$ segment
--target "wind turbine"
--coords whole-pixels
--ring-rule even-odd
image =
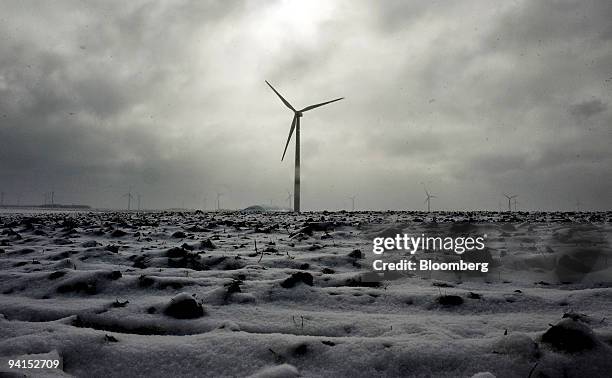
[[[275,93],[281,100],[285,106],[295,113],[292,121],[288,137],[281,160],[283,161],[288,146],[295,129],[295,140],[296,146],[295,150],[294,195],[294,212],[300,212],[300,119],[303,115],[303,113],[321,106],[335,102],[343,99],[344,97],[308,106],[300,110],[296,110],[269,82],[265,81],[266,83]]]
[[[577,198],[576,197],[575,205],[576,211],[579,212],[581,211],[581,205],[582,205],[579,199]]]
[[[218,192],[216,193],[217,203],[217,211],[220,211],[220,199],[222,195],[223,197],[223,193]]]
[[[131,200],[133,199],[133,195],[131,193],[131,188],[130,188],[128,193],[124,194],[123,197],[127,197],[128,201],[127,210],[130,211],[131,209]]]
[[[291,206],[292,193],[288,190],[287,191],[287,197],[284,199],[286,200],[288,204],[288,208],[292,207]]]
[[[45,192],[44,195],[44,205],[50,205],[52,208],[54,205],[54,191],[49,191],[51,192]]]
[[[514,201],[514,211],[517,211],[517,203],[518,203],[516,198],[515,196],[513,203]]]
[[[347,197],[351,200],[352,206],[352,210],[354,213],[355,209],[355,202],[356,196],[351,196]]]
[[[0,207],[4,207],[4,200],[5,192],[0,192]]]
[[[137,210],[140,211],[141,209],[141,195],[139,192],[137,195]]]
[[[512,200],[519,196],[517,195],[510,195],[503,194],[508,200],[508,211],[512,212],[511,201]]]
[[[424,188],[426,196],[424,203],[427,203],[427,211],[430,212],[430,202],[432,198],[438,198],[434,195],[430,194],[426,188]]]

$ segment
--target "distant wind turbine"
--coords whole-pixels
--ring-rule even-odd
[[[517,211],[517,206],[518,202],[516,198],[516,196],[513,201],[514,203],[514,211]]]
[[[519,196],[517,195],[511,195],[503,194],[508,200],[508,211],[512,212],[511,201],[512,200]]]
[[[582,205],[579,199],[577,197],[575,203],[575,208],[577,212],[581,211],[581,207]]]
[[[53,206],[54,204],[54,191],[49,191],[51,192],[45,192],[44,195],[44,205],[49,205]]]
[[[124,194],[123,197],[127,197],[128,202],[127,209],[129,212],[131,209],[131,201],[133,198],[133,196],[131,192],[131,187],[128,192],[129,193]]]
[[[430,207],[431,199],[434,198],[438,198],[434,195],[430,194],[426,188],[424,188],[425,194],[426,194],[426,198],[424,202],[425,203],[427,203],[427,212],[430,212]]]
[[[292,207],[291,206],[292,193],[288,190],[287,191],[287,197],[284,199],[286,200],[288,204],[288,208]]]
[[[296,146],[295,150],[294,195],[294,212],[300,212],[300,119],[303,115],[303,113],[321,106],[335,102],[343,99],[344,98],[339,98],[329,101],[308,106],[300,110],[296,110],[267,80],[266,83],[282,101],[284,105],[294,112],[294,116],[290,128],[289,134],[281,160],[283,161],[288,146],[295,129],[295,140]]]
[[[141,195],[139,192],[137,195],[137,210],[140,211],[141,209]]]
[[[3,207],[4,205],[4,200],[5,192],[0,192],[0,207]]]
[[[347,197],[351,200],[352,206],[352,210],[354,213],[355,209],[355,202],[356,196],[351,196]]]
[[[219,212],[220,208],[220,199],[223,195],[223,193],[218,192],[216,193],[217,203],[217,209]]]

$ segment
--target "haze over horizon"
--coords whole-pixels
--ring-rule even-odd
[[[342,96],[345,100],[309,113],[302,120],[302,209],[351,209],[350,196],[357,195],[356,209],[425,209],[423,182],[436,197],[431,209],[489,209],[508,208],[502,193],[518,194],[518,210],[572,210],[579,199],[583,210],[610,210],[612,201],[612,114],[610,94],[612,78],[612,5],[609,1],[422,2],[390,1],[197,1],[157,2],[137,0],[129,2],[60,1],[56,2],[4,1],[0,24],[0,189],[9,203],[41,203],[45,192],[55,191],[57,203],[80,203],[103,208],[125,208],[127,190],[142,194],[144,208],[202,207],[205,195],[208,209],[216,208],[216,192],[223,192],[222,208],[241,208],[255,204],[286,206],[287,189],[293,191],[293,141],[283,164],[280,160],[292,116],[265,83],[267,79],[297,108]]]

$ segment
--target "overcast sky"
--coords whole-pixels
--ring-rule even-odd
[[[190,207],[216,206],[216,192],[222,192],[221,207],[240,208],[256,203],[286,205],[287,189],[292,191],[294,143],[290,144],[286,161],[280,161],[292,116],[263,81],[268,79],[296,108],[343,96],[347,99],[306,113],[302,119],[302,206],[304,210],[350,208],[349,195],[357,195],[356,206],[361,209],[424,209],[423,183],[438,197],[431,202],[434,209],[498,209],[503,192],[518,194],[519,209],[573,209],[578,199],[583,209],[611,209],[612,197],[612,3],[608,1],[330,1],[8,1],[4,0],[0,17],[0,190],[5,192],[5,203],[42,203],[44,192],[55,191],[56,202],[89,204],[98,207],[125,207],[127,190],[142,194],[143,208]]]

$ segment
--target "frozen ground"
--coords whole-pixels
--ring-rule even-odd
[[[611,213],[558,214],[440,213],[318,213],[156,213],[0,213],[0,373],[58,376],[151,377],[190,376],[330,377],[427,376],[469,377],[487,371],[498,377],[555,377],[610,376],[612,369],[612,269],[608,264]],[[423,272],[371,282],[366,279],[372,256],[372,237],[399,232],[436,234],[486,232],[488,236],[486,259],[496,266],[487,275]],[[61,369],[42,371],[8,369],[6,359],[42,358],[61,358]],[[426,257],[445,261],[454,257],[432,253]]]

